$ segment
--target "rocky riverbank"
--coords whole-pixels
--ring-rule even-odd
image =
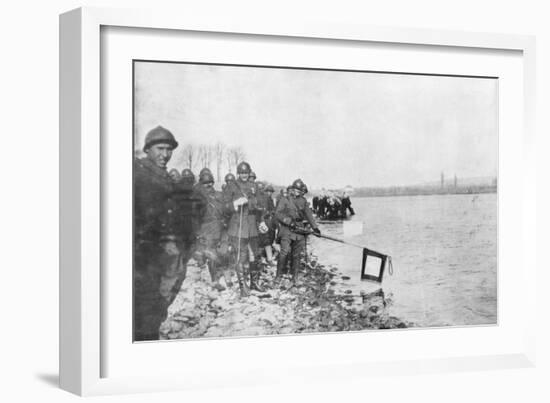
[[[240,298],[236,280],[233,287],[220,292],[211,287],[208,270],[190,262],[187,275],[180,292],[169,309],[169,316],[160,329],[161,339],[177,339],[201,337],[246,336],[320,332],[354,331],[370,329],[408,328],[411,324],[390,315],[391,298],[385,296],[382,289],[367,294],[353,295],[351,290],[345,290],[345,284],[349,278],[341,275],[335,267],[327,268],[317,262],[316,256],[310,254],[307,262],[303,260],[298,282],[293,287],[288,277],[279,283],[274,283],[275,267],[263,266],[260,282],[267,291],[263,293],[253,292],[249,298]],[[343,293],[335,291],[344,289]]]

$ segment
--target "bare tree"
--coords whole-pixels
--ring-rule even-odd
[[[204,166],[205,154],[206,154],[205,145],[202,145],[202,144],[197,147],[197,159],[198,165],[199,165],[197,169],[201,170]]]
[[[231,149],[227,149],[225,155],[226,159],[227,167],[228,172],[232,173],[232,166],[233,166],[232,162],[232,158]]]
[[[220,183],[222,179],[222,177],[221,179],[222,174],[221,172],[223,159],[226,148],[225,144],[219,142],[214,146],[215,152],[216,163],[217,175],[217,182]]]
[[[208,145],[207,148],[207,154],[206,165],[208,168],[212,168],[215,157],[215,146],[213,145]]]
[[[233,147],[228,150],[229,155],[231,156],[230,160],[233,165],[235,167],[246,158],[246,155],[242,147]]]
[[[185,144],[183,148],[182,156],[181,158],[183,161],[184,166],[192,170],[193,168],[193,163],[195,162],[196,154],[196,149],[194,145],[192,144]]]
[[[214,145],[201,144],[197,145],[191,144],[185,144],[182,151],[177,157],[176,165],[180,164],[189,169],[200,169],[205,168],[213,169],[216,164],[217,182],[221,182],[224,168],[224,161],[227,166],[229,172],[239,163],[244,160],[246,156],[243,149],[239,147],[228,148],[224,143],[219,142]]]
[[[207,167],[205,168],[210,168],[212,164],[212,162],[214,151],[214,146],[210,145],[200,145],[198,148],[198,159],[201,165],[201,169]]]

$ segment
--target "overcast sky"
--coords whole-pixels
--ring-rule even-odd
[[[310,188],[354,186],[378,186],[401,185],[438,181],[442,171],[449,178],[455,174],[459,177],[496,176],[498,164],[498,80],[488,79],[286,69],[137,62],[135,66],[135,132],[136,148],[141,148],[146,132],[159,124],[172,131],[181,145],[175,151],[174,162],[187,143],[212,144],[220,141],[230,146],[242,146],[258,178],[284,186],[300,176]]]

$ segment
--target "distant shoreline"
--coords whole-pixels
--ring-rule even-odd
[[[381,197],[404,196],[420,196],[443,195],[471,195],[497,193],[498,189],[496,185],[471,185],[473,186],[446,187],[442,188],[438,187],[410,187],[404,186],[368,188],[355,188],[350,195],[352,197]],[[311,192],[311,196],[320,196],[322,192],[315,190]],[[335,195],[339,195],[339,191],[336,191]]]
[[[446,190],[414,190],[394,191],[383,189],[385,190],[378,190],[370,192],[360,191],[355,191],[351,197],[383,197],[406,196],[422,196],[445,195],[469,195],[486,194],[497,193],[497,187],[492,188],[475,188]]]

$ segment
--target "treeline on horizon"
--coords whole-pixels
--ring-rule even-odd
[[[180,144],[173,154],[168,168],[174,168],[181,172],[182,170],[187,168],[192,170],[197,176],[202,168],[209,168],[215,176],[216,183],[222,183],[226,174],[231,173],[235,174],[237,164],[247,159],[247,156],[242,147],[230,147],[223,143],[219,142],[215,144],[198,144],[188,143]],[[140,148],[135,151],[135,157],[142,157],[144,154]]]
[[[181,144],[172,156],[169,166],[180,171],[186,168],[190,169],[197,175],[202,168],[209,168],[215,176],[217,186],[221,186],[227,173],[236,173],[236,166],[248,157],[241,146],[229,146],[221,142],[214,144],[199,144],[187,143]],[[497,181],[495,177],[490,184],[451,184],[442,186],[434,185],[391,186],[381,187],[361,187],[353,188],[352,197],[373,197],[396,196],[463,194],[497,193]],[[277,193],[288,186],[263,181],[273,186]],[[334,195],[341,196],[345,189],[330,189]],[[310,196],[318,196],[322,193],[320,189],[310,190]],[[144,155],[142,149],[136,149],[134,155],[139,158]],[[258,180],[262,180],[260,172]]]
[[[469,185],[447,186],[403,186],[381,187],[367,187],[355,188],[353,194],[354,197],[374,197],[397,196],[435,195],[460,194],[470,194],[493,193],[497,193],[497,186],[496,182],[491,184]]]

